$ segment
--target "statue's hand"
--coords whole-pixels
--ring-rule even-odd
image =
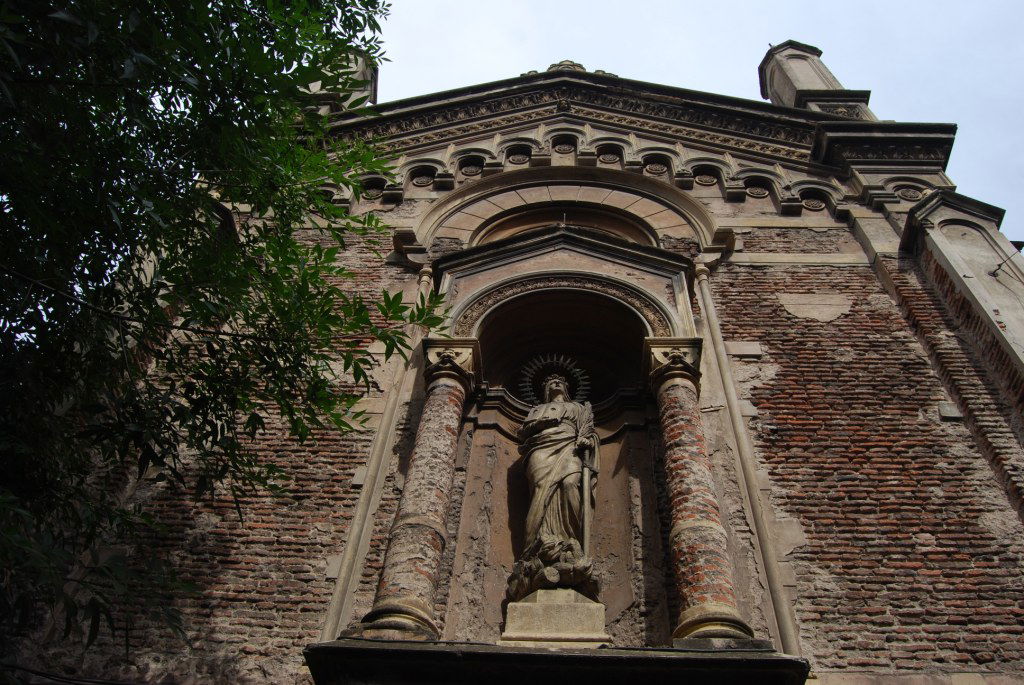
[[[586,450],[594,448],[594,442],[592,438],[588,436],[589,437],[584,437],[578,438],[576,443],[578,448],[582,450]]]

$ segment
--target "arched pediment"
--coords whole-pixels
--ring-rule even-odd
[[[454,238],[469,246],[484,242],[490,227],[514,214],[546,208],[564,208],[566,223],[583,223],[570,216],[575,208],[606,211],[619,214],[651,236],[651,242],[657,244],[663,236],[691,238],[704,248],[712,243],[715,233],[715,221],[705,208],[685,192],[666,183],[637,174],[611,169],[584,167],[538,167],[506,172],[455,191],[436,204],[422,218],[414,230],[419,242],[428,246],[437,238]],[[640,242],[625,233],[620,237]]]

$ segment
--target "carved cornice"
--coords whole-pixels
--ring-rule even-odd
[[[807,149],[792,147],[739,137],[663,122],[642,119],[611,112],[606,112],[588,108],[580,108],[579,113],[585,118],[630,128],[637,128],[645,131],[663,134],[704,144],[722,146],[753,153],[805,161],[810,158]]]
[[[699,388],[701,351],[703,342],[701,338],[647,338],[644,342],[646,373],[650,379],[652,389],[656,392],[667,382],[676,379],[684,379]]]
[[[956,126],[951,124],[906,124],[890,122],[860,122],[856,121],[840,122],[836,121],[819,124],[812,155],[815,161],[834,166],[847,167],[862,165],[946,167],[954,140]]]
[[[459,272],[503,262],[516,255],[531,254],[557,246],[574,246],[590,254],[624,260],[647,269],[656,269],[667,277],[682,271],[689,276],[693,268],[693,262],[690,258],[670,252],[662,248],[639,244],[600,232],[588,227],[559,224],[529,229],[509,237],[471,247],[439,258],[432,265],[438,275]]]
[[[481,365],[479,342],[474,338],[460,338],[440,339],[428,338],[423,341],[424,353],[427,365],[424,372],[427,382],[431,384],[441,379],[451,379],[463,386],[467,394],[473,390],[478,382]]]
[[[502,96],[491,95],[474,101],[459,102],[374,120],[342,124],[346,136],[380,139],[385,150],[393,152],[458,137],[500,129],[561,112],[569,112],[600,121],[653,131],[715,145],[723,145],[757,153],[806,160],[814,137],[811,125],[774,121],[768,117],[719,106],[705,106],[679,98],[662,95],[655,96],[642,90],[618,88],[612,90],[585,84],[536,86],[530,90]]]

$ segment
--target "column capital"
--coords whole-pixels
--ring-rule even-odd
[[[695,277],[699,280],[704,279],[708,279],[711,272],[709,268],[704,264],[697,264],[695,268]]]
[[[699,388],[701,354],[703,342],[702,338],[657,338],[651,337],[645,339],[644,346],[645,351],[644,355],[645,371],[651,383],[652,389],[656,392],[668,381],[675,379],[685,379]]]
[[[451,338],[447,339],[429,338],[423,341],[424,355],[427,364],[424,372],[427,382],[431,384],[441,379],[451,379],[460,384],[468,394],[478,384],[481,367],[481,360],[479,342],[476,338]]]

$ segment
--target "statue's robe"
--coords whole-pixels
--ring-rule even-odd
[[[580,439],[588,437],[597,445],[598,438],[593,429],[593,416],[590,406],[575,402],[555,401],[538,405],[532,408],[521,431],[522,443],[520,449],[527,458],[526,471],[531,490],[531,501],[526,520],[525,550],[558,541],[575,541],[582,544],[581,502],[581,478],[583,463],[576,448]]]

